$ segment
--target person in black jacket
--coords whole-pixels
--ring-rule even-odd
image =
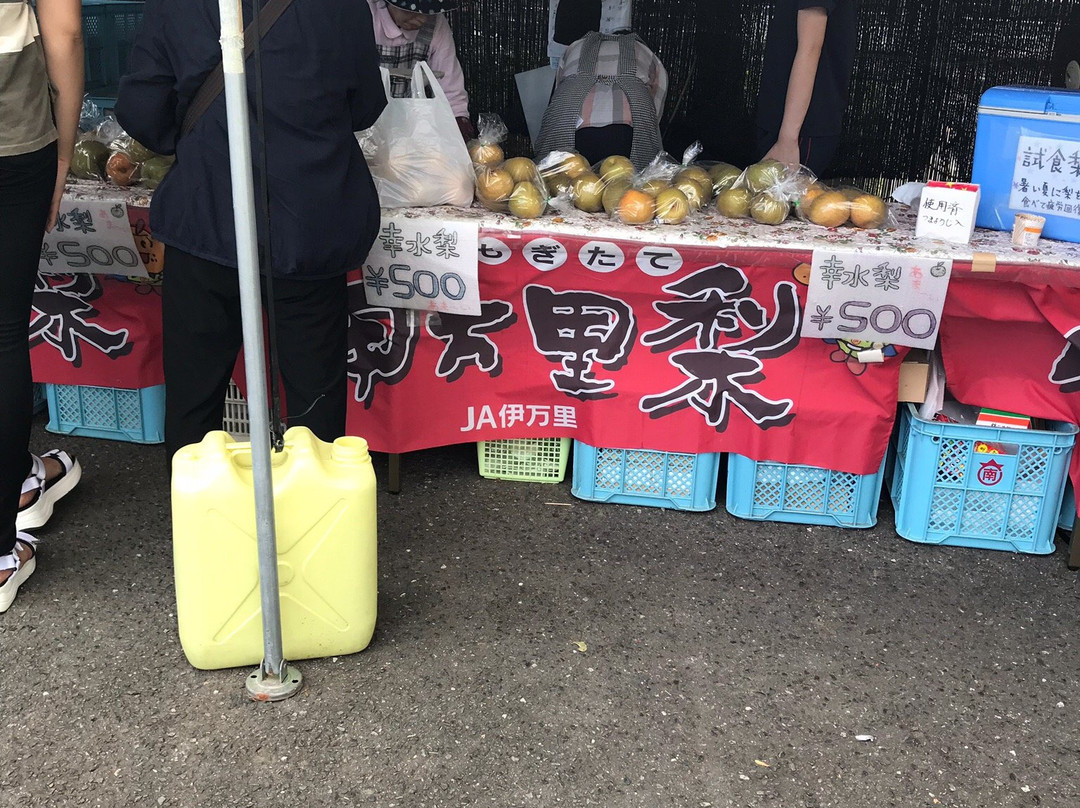
[[[291,3],[261,40],[265,141],[269,204],[269,230],[259,227],[260,252],[272,262],[277,340],[289,425],[304,425],[328,442],[345,432],[348,315],[346,273],[362,264],[379,229],[380,211],[377,192],[354,133],[373,125],[386,104],[368,4],[351,0],[304,0]],[[188,134],[181,136],[179,127],[198,88],[221,60],[218,0],[148,0],[129,64],[130,73],[121,79],[115,113],[127,133],[156,153],[176,155],[176,161],[153,195],[150,213],[151,233],[166,245],[163,290],[163,356],[166,387],[165,440],[169,459],[179,447],[201,440],[208,431],[221,428],[225,393],[242,341],[233,208],[224,93],[220,94]],[[255,108],[253,59],[247,65],[249,103]],[[245,26],[251,20],[251,0],[243,0]],[[256,171],[256,200],[261,197],[260,176]],[[253,121],[253,151],[259,161]]]
[[[857,0],[777,0],[768,31],[757,110],[759,155],[786,163],[807,165],[818,176],[826,175],[838,147],[856,49]]]

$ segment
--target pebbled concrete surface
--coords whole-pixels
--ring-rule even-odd
[[[38,424],[34,446],[62,445],[79,453],[86,477],[42,532],[40,566],[0,625],[0,806],[330,806],[373,805],[388,808],[603,806],[854,808],[873,806],[982,808],[1080,805],[1080,653],[1078,577],[1065,568],[1063,548],[1048,558],[919,546],[898,538],[886,503],[873,530],[855,531],[736,520],[722,509],[702,514],[581,502],[569,487],[485,481],[478,476],[473,447],[453,447],[405,456],[401,495],[380,494],[379,622],[373,644],[357,656],[298,662],[307,685],[298,697],[276,705],[255,705],[244,696],[245,669],[201,673],[186,664],[175,630],[167,485],[161,448],[45,435]],[[385,479],[386,457],[376,456],[376,471]]]

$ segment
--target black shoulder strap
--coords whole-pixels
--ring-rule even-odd
[[[196,93],[185,115],[181,128],[181,137],[186,136],[224,89],[223,65],[219,62],[215,68],[207,77]],[[258,38],[262,39],[293,0],[269,0],[260,10]],[[244,30],[244,60],[248,58],[254,50],[256,35],[253,24],[249,24]]]

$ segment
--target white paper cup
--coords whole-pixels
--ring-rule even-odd
[[[1034,214],[1024,213],[1015,214],[1012,236],[1012,242],[1015,246],[1028,247],[1036,246],[1040,238],[1045,222],[1045,217]]]

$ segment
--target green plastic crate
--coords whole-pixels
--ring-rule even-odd
[[[480,476],[491,479],[547,483],[560,483],[565,477],[571,440],[567,438],[530,438],[477,442]]]

